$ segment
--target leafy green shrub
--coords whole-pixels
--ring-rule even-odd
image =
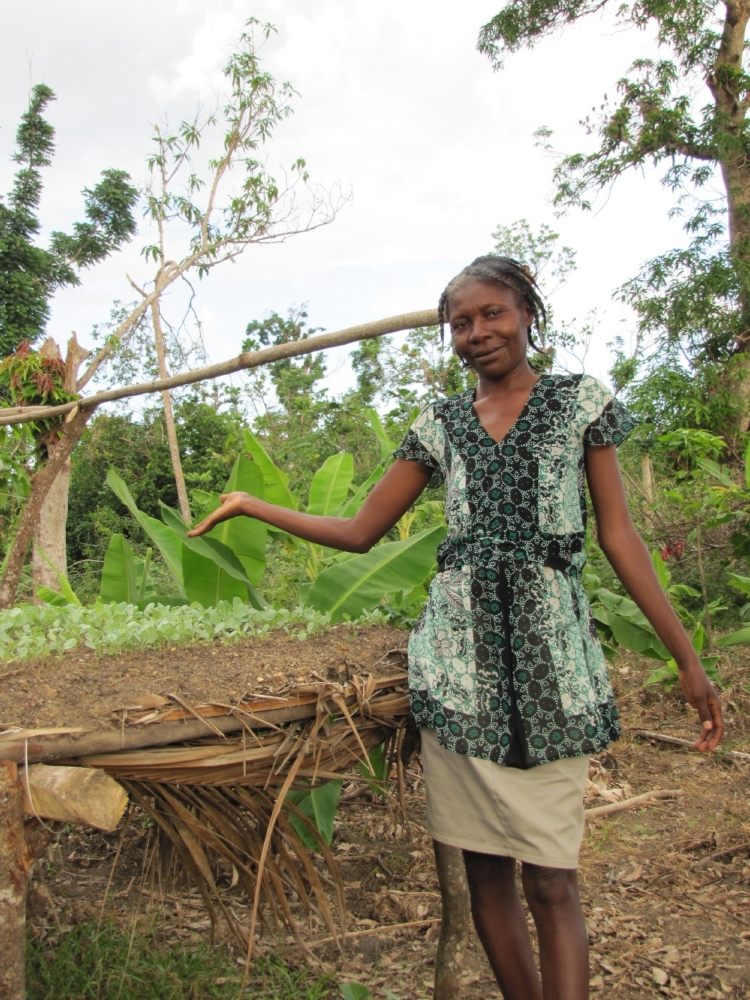
[[[302,640],[321,631],[329,624],[330,616],[309,608],[256,610],[236,598],[232,603],[224,602],[206,609],[199,605],[168,606],[149,604],[142,610],[132,604],[97,604],[87,608],[79,605],[53,606],[22,605],[0,612],[0,657],[5,661],[61,654],[78,646],[86,647],[102,654],[116,651],[140,649],[174,643],[219,640],[227,642],[249,635],[263,635],[274,629],[284,629]]]

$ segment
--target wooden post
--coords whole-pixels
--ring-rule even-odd
[[[649,503],[653,503],[654,499],[653,476],[653,468],[649,453],[644,453],[641,457],[642,483],[643,491],[645,497]]]
[[[18,777],[17,764],[0,760],[0,1000],[25,1000],[25,930],[26,886],[28,874],[24,828],[24,800],[22,784]]]
[[[442,900],[442,919],[435,966],[435,979],[434,1000],[459,1000],[462,974],[471,926],[470,898],[462,851],[457,848],[433,841],[438,879]]]
[[[0,765],[0,1000],[25,1000],[26,914],[26,889],[31,867],[35,859],[44,849],[51,838],[51,832],[39,824],[38,819],[24,820],[24,788],[15,762],[1,760]]]

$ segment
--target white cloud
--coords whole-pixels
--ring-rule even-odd
[[[495,225],[526,217],[534,224],[553,221],[550,203],[552,162],[533,146],[532,133],[541,124],[554,128],[556,147],[570,152],[587,143],[578,122],[650,44],[647,36],[613,31],[607,19],[590,19],[532,50],[512,55],[498,74],[475,49],[478,28],[498,10],[502,0],[383,0],[375,5],[344,0],[214,0],[135,0],[118,7],[89,0],[30,0],[7,9],[0,46],[0,191],[10,186],[14,167],[9,161],[13,133],[28,92],[27,50],[34,52],[34,78],[49,83],[59,94],[50,114],[57,129],[58,152],[47,175],[42,216],[48,228],[67,228],[81,213],[80,189],[106,167],[121,166],[143,181],[151,124],[168,111],[171,122],[191,113],[199,100],[212,104],[231,45],[249,16],[274,22],[280,30],[264,51],[264,63],[279,80],[289,79],[299,92],[294,115],[279,128],[268,151],[271,162],[286,165],[304,154],[315,182],[353,184],[354,198],[330,227],[279,246],[251,248],[236,266],[226,265],[197,286],[209,352],[216,361],[238,352],[248,320],[307,301],[312,325],[333,329],[433,304],[446,281],[476,254],[487,251]],[[625,309],[610,302],[611,291],[636,272],[642,260],[684,240],[678,223],[665,218],[671,199],[654,180],[633,176],[618,183],[597,214],[574,214],[558,223],[564,239],[579,250],[579,270],[555,299],[557,316],[581,317],[595,306],[604,315],[591,354],[592,372],[603,375],[607,366],[606,342],[621,331]],[[54,302],[50,331],[62,341],[73,327],[82,335],[107,314],[113,298],[131,299],[125,271],[142,283],[152,275],[139,253],[145,232],[124,252],[85,275],[83,287],[60,292]]]

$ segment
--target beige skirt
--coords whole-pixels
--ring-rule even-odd
[[[421,729],[422,759],[427,795],[427,828],[433,839],[448,845],[480,853],[513,857],[524,862],[548,867],[574,869],[577,865],[584,824],[583,799],[589,764],[589,756],[567,758],[522,770],[452,752],[440,746],[434,729]]]

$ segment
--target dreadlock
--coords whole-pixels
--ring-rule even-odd
[[[450,281],[440,296],[438,307],[438,320],[440,328],[441,342],[444,342],[444,329],[451,297],[460,286],[469,281],[478,281],[490,284],[498,284],[514,291],[522,303],[527,306],[533,317],[533,327],[540,336],[547,321],[546,309],[537,283],[528,267],[511,258],[497,255],[485,255],[477,258]],[[531,347],[539,353],[543,353],[534,340],[529,326],[528,337]]]

